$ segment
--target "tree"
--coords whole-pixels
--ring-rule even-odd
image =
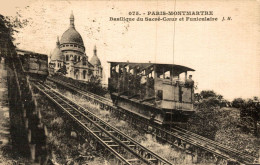
[[[0,14],[0,31],[1,37],[4,36],[12,41],[13,41],[16,39],[12,37],[15,33],[19,33],[19,30],[23,28],[28,25],[28,19],[22,19],[22,17],[17,11],[16,16],[12,17],[6,16],[2,16],[4,15]]]
[[[213,107],[202,107],[197,110],[197,112],[192,116],[191,116],[187,124],[189,130],[191,130],[196,133],[213,140],[215,140],[215,136],[220,126],[218,119],[219,113],[219,109],[217,109]]]
[[[217,94],[212,90],[204,90],[200,92],[201,97],[204,99],[206,99],[210,97],[217,97]]]
[[[61,68],[56,72],[59,72],[63,74],[64,75],[68,74],[67,71],[66,65],[65,64],[61,67],[63,68]]]
[[[27,19],[21,19],[21,15],[17,12],[17,16],[13,17],[10,17],[4,16],[0,14],[0,50],[1,50],[0,54],[1,56],[5,56],[9,55],[11,51],[14,51],[15,45],[14,47],[13,41],[15,40],[13,36],[14,34],[19,32],[19,30],[27,25],[28,21]]]
[[[244,99],[240,98],[235,98],[232,102],[232,106],[236,108],[241,108],[241,107],[246,101]]]

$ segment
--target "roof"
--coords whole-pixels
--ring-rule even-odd
[[[25,50],[17,48],[15,48],[15,49],[18,55],[19,54],[24,54],[22,55],[27,54],[36,54],[36,52]],[[46,55],[47,54],[37,53],[38,54],[42,55]]]
[[[51,55],[51,60],[63,60],[63,55],[61,51],[57,46],[53,51]]]
[[[70,25],[69,29],[66,30],[63,34],[60,41],[60,44],[67,44],[72,43],[80,45],[84,47],[84,45],[83,40],[80,34],[76,31],[74,23],[74,17],[73,13],[71,13],[70,20]]]
[[[138,66],[141,68],[145,68],[144,69],[155,65],[159,67],[157,68],[163,68],[171,70],[170,69],[178,70],[182,72],[189,71],[195,71],[194,69],[184,66],[175,64],[171,64],[155,63],[141,63],[125,62],[118,62],[108,61],[109,64],[110,62],[112,66],[119,65],[117,64],[122,65],[126,65],[127,67],[127,65],[131,68]]]
[[[75,28],[71,27],[69,29],[64,32],[61,38],[60,43],[61,44],[68,44],[72,43],[77,44],[83,46],[84,46],[83,40],[81,36],[76,30]]]
[[[96,56],[98,55],[93,55],[91,59],[90,58],[90,63],[93,65],[99,65],[100,67],[101,64],[100,59]]]
[[[89,69],[93,68],[93,65],[87,61],[86,60],[86,65],[83,65],[83,62],[81,61],[77,63],[72,67],[79,68],[89,68]]]
[[[59,44],[59,38],[57,37],[56,47],[55,48],[51,54],[51,60],[58,60],[62,61],[63,59],[63,54],[59,47],[60,42]]]

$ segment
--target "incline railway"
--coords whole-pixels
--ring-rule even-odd
[[[170,165],[170,162],[151,151],[144,147],[134,140],[114,127],[110,125],[104,121],[88,110],[79,105],[53,89],[47,85],[36,82],[32,84],[43,94],[51,101],[56,105],[83,129],[84,138],[85,138],[93,144],[97,150],[102,149],[103,152],[108,161],[112,162],[112,164],[147,164],[166,165]]]
[[[111,101],[101,96],[79,89],[75,86],[69,83],[53,78],[48,78],[49,81],[56,83],[68,89],[78,93],[86,97],[86,99],[90,101],[95,104],[99,104],[102,109],[105,109],[117,114],[123,119],[128,120],[133,124],[141,128],[154,135],[160,139],[165,141],[172,145],[184,150],[185,152],[190,153],[195,157],[199,152],[203,153],[211,153],[212,157],[216,163],[222,162],[226,164],[248,164],[254,162],[257,158],[237,150],[211,140],[199,135],[186,130],[179,127],[173,127],[169,129],[162,128],[161,126],[157,125],[144,116],[140,117],[140,115],[134,114],[122,108],[113,106]]]

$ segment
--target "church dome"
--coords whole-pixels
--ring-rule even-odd
[[[62,52],[59,47],[59,41],[57,38],[57,41],[56,46],[51,55],[51,60],[63,60],[63,56]]]
[[[100,59],[95,55],[93,55],[90,61],[91,64],[94,65],[101,65]]]
[[[96,45],[94,48],[94,54],[90,60],[90,62],[93,66],[97,65],[100,66],[101,64],[100,60],[97,55]]]
[[[64,32],[61,38],[61,44],[67,44],[71,43],[76,44],[83,46],[84,46],[83,40],[81,36],[75,29],[76,28],[72,28],[70,27],[69,29]]]
[[[66,30],[63,34],[60,41],[61,45],[64,44],[77,44],[84,47],[83,39],[82,38],[80,34],[76,31],[74,23],[74,17],[73,13],[71,13],[70,20],[70,25],[69,29]]]

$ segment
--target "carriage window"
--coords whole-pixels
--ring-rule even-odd
[[[150,74],[150,77],[154,77],[154,72],[153,70]]]
[[[170,71],[168,71],[164,73],[165,77],[165,79],[170,79]]]
[[[157,99],[162,100],[163,98],[163,91],[162,90],[158,90],[157,95]]]
[[[181,73],[179,76],[179,80],[184,81],[185,81],[185,72]]]

